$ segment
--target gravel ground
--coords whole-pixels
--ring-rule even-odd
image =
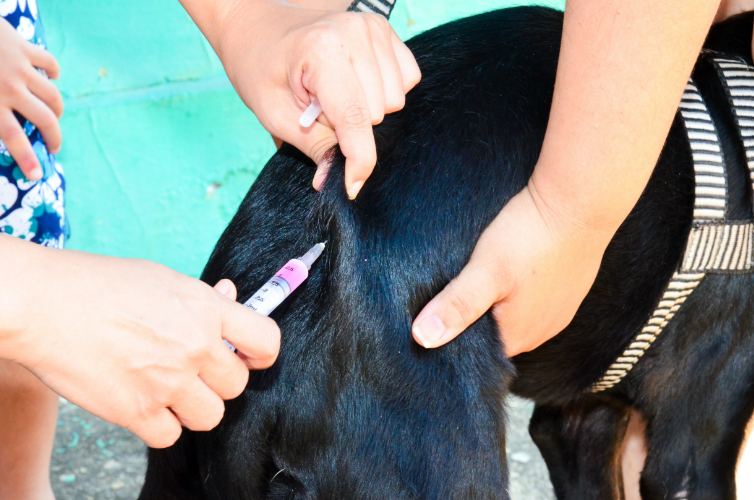
[[[51,471],[52,485],[58,500],[94,500],[133,499],[137,498],[143,479],[145,468],[145,447],[141,441],[125,430],[105,422],[66,401],[61,400],[57,432],[53,452]],[[508,402],[509,412],[509,427],[507,439],[507,452],[509,456],[512,500],[553,500],[554,497],[545,466],[538,451],[528,435],[527,426],[534,404],[512,397]]]

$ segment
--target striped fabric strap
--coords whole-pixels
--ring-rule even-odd
[[[346,11],[357,12],[364,12],[380,14],[389,19],[390,15],[395,3],[395,0],[355,0]]]
[[[608,369],[598,382],[592,386],[591,392],[596,393],[612,388],[622,380],[641,358],[667,325],[704,277],[705,273],[684,273],[676,272],[669,282],[657,307],[647,323],[633,340],[629,346]]]
[[[743,141],[751,180],[754,188],[754,69],[741,60],[719,57],[714,57],[713,62],[723,83],[736,119]]]
[[[591,392],[596,393],[612,388],[622,381],[645,353],[707,274],[738,273],[752,272],[752,261],[754,224],[750,221],[725,221],[725,214],[727,203],[727,184],[719,137],[706,105],[694,82],[690,79],[680,105],[680,112],[685,124],[692,153],[695,176],[694,220],[680,268],[672,277],[651,317],[626,349],[591,388]],[[754,143],[751,143],[753,154],[747,157],[753,159],[748,163],[754,180]],[[754,100],[752,100],[751,126],[753,131],[750,136],[754,141]],[[754,69],[751,69],[752,82],[754,82]],[[739,126],[747,124],[739,119]]]
[[[695,176],[695,191],[694,220],[722,220],[725,214],[727,187],[720,142],[714,125],[702,97],[693,81],[689,80],[679,107],[686,127],[692,153]]]
[[[752,240],[754,225],[749,221],[738,221],[721,224],[695,224],[690,233],[680,272],[685,273],[703,272],[707,273],[728,274],[751,272],[753,266],[752,259]]]

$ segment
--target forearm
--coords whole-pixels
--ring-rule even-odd
[[[0,359],[19,361],[18,356],[23,349],[24,333],[27,329],[30,316],[45,309],[45,304],[39,303],[40,291],[33,287],[45,284],[44,267],[47,263],[49,257],[55,257],[52,253],[60,250],[46,248],[5,235],[0,234]]]
[[[577,226],[604,231],[606,243],[631,210],[644,189],[659,156],[687,81],[717,9],[720,0],[677,0],[658,2],[625,2],[621,0],[568,0],[557,77],[549,123],[541,155],[530,184],[537,200]]]
[[[351,0],[293,0],[289,2],[282,0],[231,0],[179,0],[187,12],[203,33],[217,53],[221,55],[221,36],[229,19],[243,14],[245,21],[250,29],[277,24],[275,16],[281,8],[293,6],[322,10],[328,10],[345,11],[350,4]],[[263,30],[259,30],[262,37]]]

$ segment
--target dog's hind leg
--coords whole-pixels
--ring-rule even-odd
[[[662,411],[654,415],[647,415],[647,444],[648,456],[641,476],[640,491],[643,500],[673,499],[678,500],[736,500],[735,472],[737,460],[743,441],[746,424],[752,412],[752,385],[745,391],[741,391],[741,385],[728,391],[716,389],[717,393],[714,397],[709,394],[707,407],[700,407],[687,399],[681,406],[677,401],[667,401]]]
[[[649,420],[647,431],[647,441],[648,457],[641,475],[640,490],[642,500],[672,499],[677,500],[736,500],[735,471],[736,462],[743,439],[743,429],[747,418],[736,418],[741,425],[736,425],[727,419],[722,428],[718,427],[721,422],[714,422],[717,418],[684,418],[682,411],[673,418],[668,414]],[[726,412],[724,408],[719,408],[720,413]]]
[[[647,458],[641,477],[642,500],[732,500],[736,498],[735,469],[746,426],[754,408],[754,366],[751,361],[754,350],[754,279],[751,275],[732,276],[709,275],[701,283],[630,374],[633,379],[627,379],[625,389],[634,394],[633,403],[646,419]]]
[[[623,487],[621,461],[621,449],[631,410],[621,404],[595,397],[588,397],[574,403],[560,406],[538,405],[531,419],[529,430],[547,465],[552,483],[558,500],[623,500]]]

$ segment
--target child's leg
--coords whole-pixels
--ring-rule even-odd
[[[747,428],[747,436],[744,442],[744,446],[739,457],[737,473],[737,498],[742,499],[754,498],[754,477],[752,477],[754,470],[754,417],[752,417]]]
[[[623,479],[625,500],[641,500],[639,484],[641,474],[647,454],[645,440],[644,436],[646,425],[641,416],[637,411],[633,410],[630,419],[624,440],[622,454],[622,459]]]
[[[58,396],[30,372],[18,364],[0,359],[0,498],[16,500],[54,500],[50,482],[50,462],[57,421]]]

